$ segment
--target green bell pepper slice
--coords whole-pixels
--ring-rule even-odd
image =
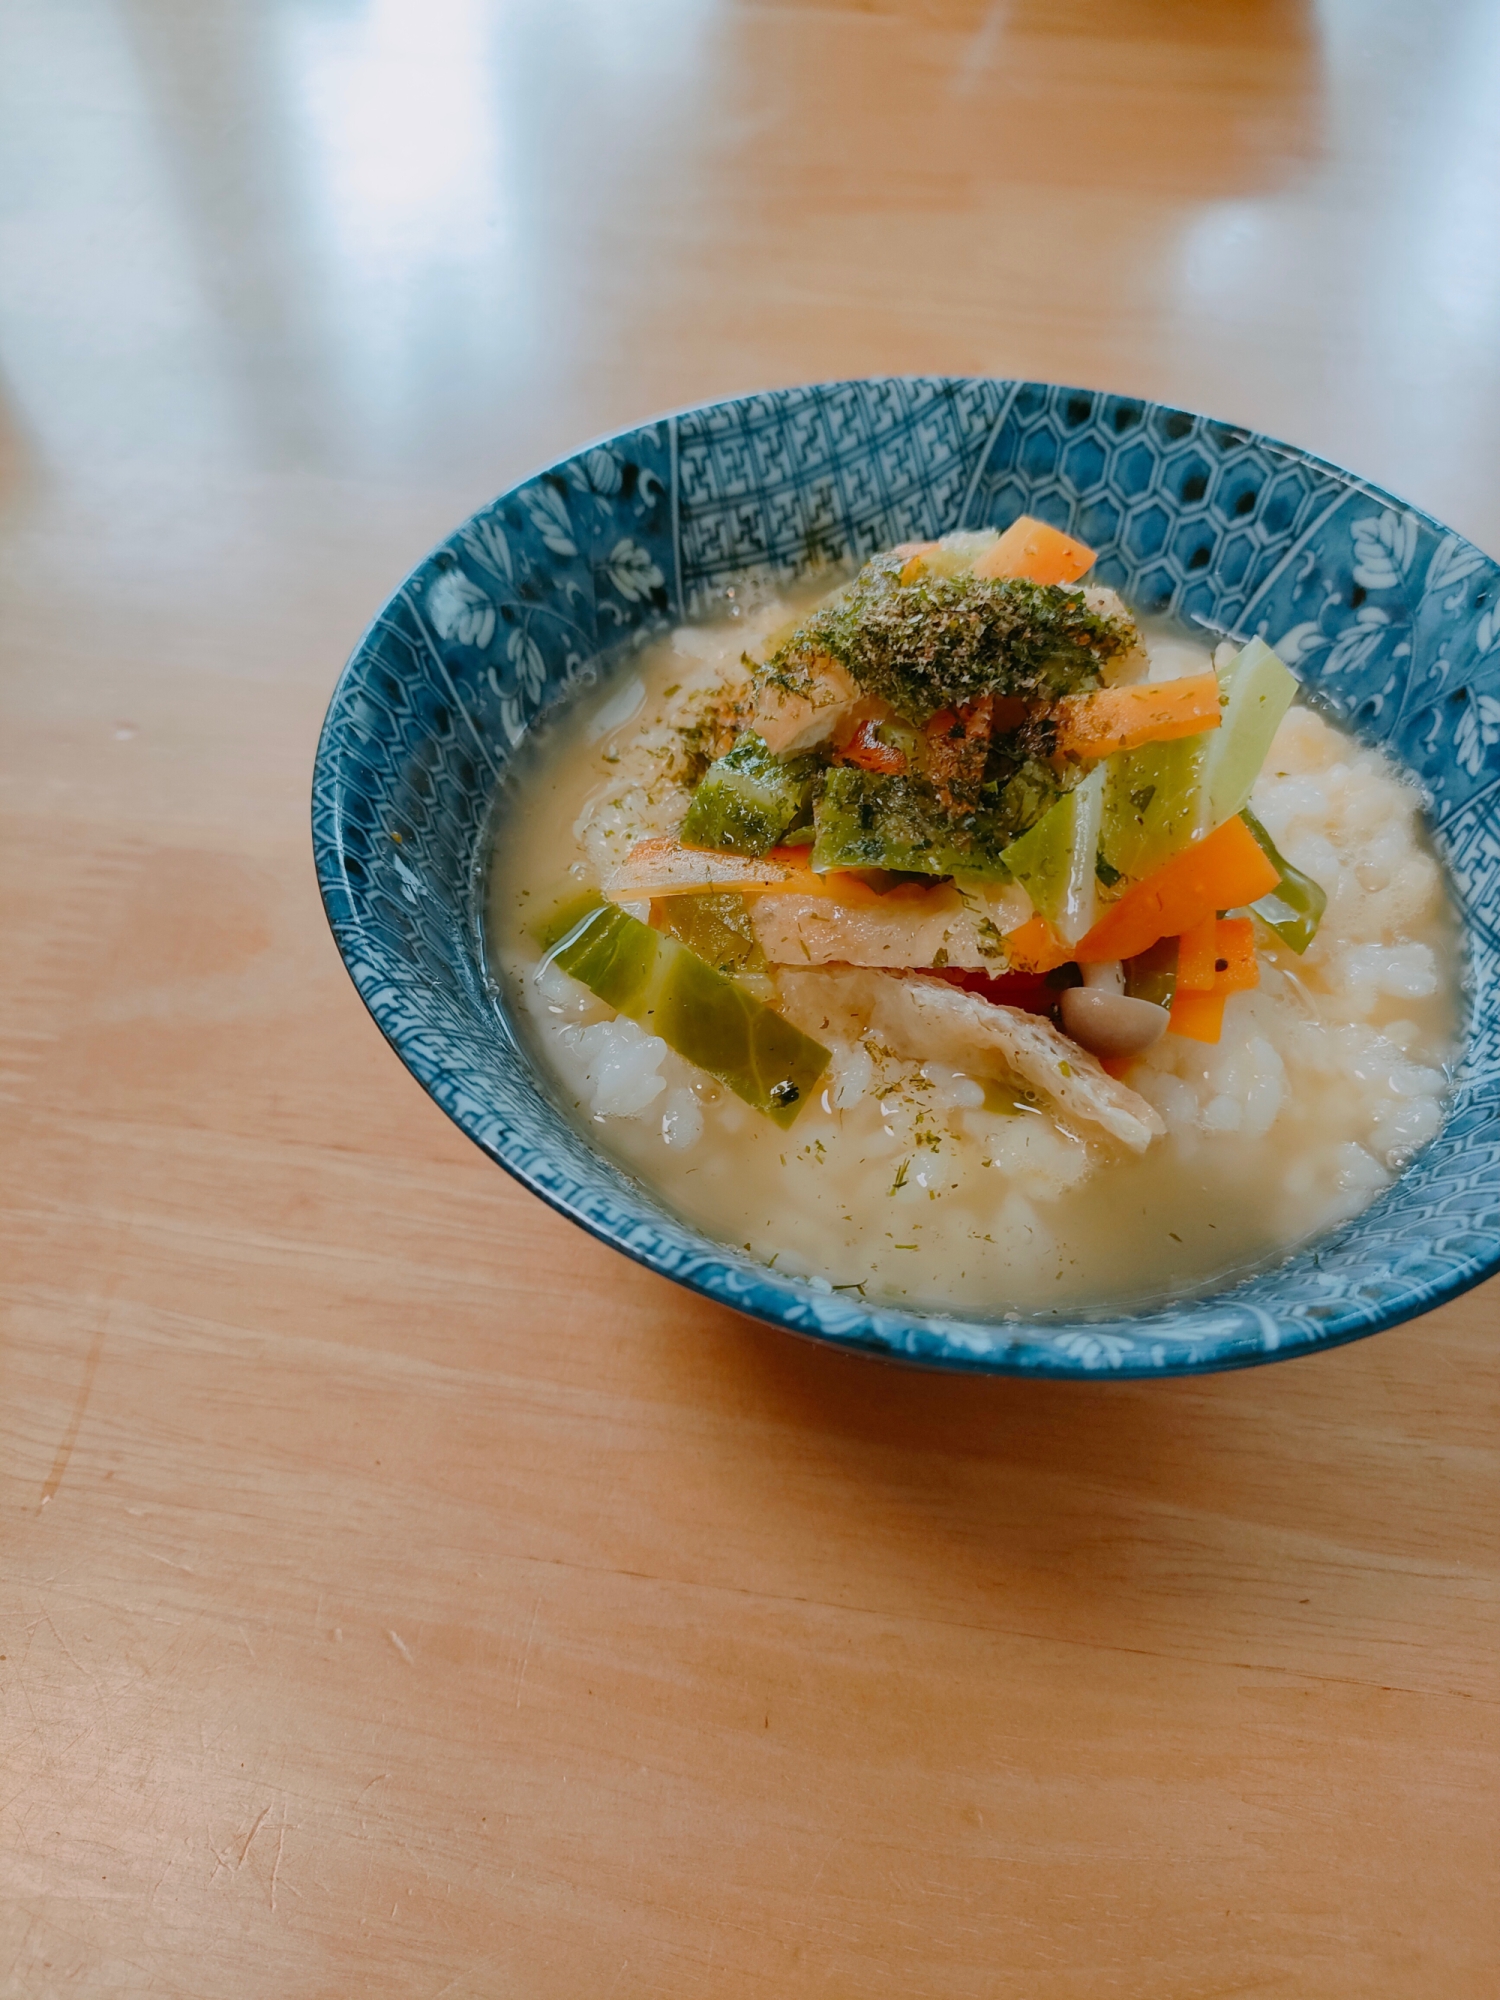
[[[1327,892],[1315,881],[1283,858],[1265,827],[1246,807],[1240,815],[1269,861],[1281,872],[1277,887],[1250,907],[1253,911],[1287,946],[1299,955],[1305,952],[1316,934],[1327,906]]]

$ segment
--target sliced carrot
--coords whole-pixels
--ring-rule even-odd
[[[973,573],[978,578],[1018,577],[1042,584],[1070,584],[1092,568],[1096,554],[1083,543],[1037,519],[1023,514],[975,561]]]
[[[1217,955],[1218,918],[1211,911],[1204,919],[1179,937],[1177,965],[1177,991],[1210,993],[1216,990],[1215,962]]]
[[[1252,989],[1260,983],[1254,941],[1254,926],[1250,919],[1228,919],[1209,916],[1178,938],[1177,979],[1170,1024],[1171,1031],[1206,1043],[1219,1041],[1224,1005],[1230,993]]]
[[[1218,910],[1248,906],[1273,889],[1281,877],[1238,814],[1203,839],[1179,853],[1149,877],[1125,891],[1070,954],[1082,964],[1136,957],[1164,936],[1182,936]]]
[[[1066,698],[1057,704],[1058,747],[1063,753],[1090,759],[1218,729],[1221,718],[1219,682],[1213,671],[1158,683],[1137,683]]]
[[[1214,993],[1221,994],[1254,989],[1259,983],[1259,966],[1255,951],[1254,924],[1250,918],[1220,918],[1216,925],[1215,970]]]
[[[1005,936],[1008,970],[1044,973],[1068,962],[1074,955],[1073,951],[1058,940],[1040,913],[1035,913],[1026,923]]]
[[[879,774],[898,775],[907,770],[907,758],[900,749],[881,740],[876,721],[866,719],[858,723],[849,737],[836,752],[838,760]]]
[[[1205,1043],[1216,1043],[1220,1040],[1226,996],[1216,993],[1185,991],[1179,986],[1172,1003],[1169,1025],[1171,1033]]]

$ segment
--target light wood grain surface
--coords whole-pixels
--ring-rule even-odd
[[[1139,391],[1250,422],[1355,466],[1500,549],[1500,15],[1492,0],[842,0],[12,0],[0,13],[0,553],[4,593],[0,1072],[3,1580],[0,1590],[0,1991],[8,1995],[571,2000],[811,1995],[1114,2000],[1490,2000],[1497,1990],[1496,1288],[1330,1356],[1203,1382],[1071,1387],[927,1378],[821,1352],[711,1308],[616,1258],[504,1179],[432,1107],[365,1018],[323,928],[306,833],[310,757],[327,692],[366,617],[427,545],[503,485],[591,435],[696,398],[856,371],[997,371]]]

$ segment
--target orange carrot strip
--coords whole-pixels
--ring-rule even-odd
[[[1218,954],[1218,920],[1211,911],[1205,918],[1181,935],[1178,941],[1177,986],[1178,991],[1213,993],[1216,989],[1215,961]]]
[[[1281,877],[1238,814],[1202,840],[1184,850],[1143,881],[1132,886],[1109,909],[1070,954],[1081,963],[1136,957],[1163,936],[1181,936],[1218,910],[1250,905],[1271,890]]]
[[[839,761],[881,774],[901,774],[907,770],[907,758],[901,750],[882,741],[879,736],[877,723],[868,718],[858,723],[836,753]]]
[[[1204,1043],[1217,1043],[1221,1037],[1225,998],[1222,994],[1185,991],[1179,986],[1172,1003],[1169,1024],[1169,1032]]]
[[[1214,993],[1221,994],[1254,989],[1259,983],[1259,968],[1255,950],[1253,921],[1248,918],[1223,918],[1216,923]]]
[[[1068,962],[1073,955],[1072,950],[1058,940],[1040,913],[1035,913],[1025,924],[1005,936],[1008,969],[1044,973]]]
[[[1215,673],[1207,672],[1160,683],[1138,683],[1065,698],[1056,705],[1059,751],[1083,758],[1098,758],[1154,742],[1165,742],[1219,728],[1221,718],[1219,682]]]
[[[1259,969],[1255,951],[1253,922],[1247,918],[1231,919],[1208,916],[1178,939],[1177,990],[1192,993],[1211,993],[1224,997],[1232,992],[1254,989],[1259,983]]]
[[[993,545],[976,560],[972,574],[980,578],[1019,577],[1041,584],[1070,584],[1090,570],[1096,557],[1093,550],[1070,536],[1028,515],[1019,516]]]

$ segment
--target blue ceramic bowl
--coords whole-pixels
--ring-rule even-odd
[[[1163,1374],[1247,1365],[1353,1339],[1396,1324],[1475,1284],[1500,1266],[1500,569],[1460,536],[1350,473],[1233,425],[1122,396],[1049,385],[984,379],[878,378],[779,390],[696,409],[602,440],[500,496],[420,563],[363,636],[335,691],[318,747],[312,811],[316,862],[330,924],[355,986],[402,1060],[443,1109],[495,1160],[564,1214],[643,1264],[712,1298],[806,1335],[911,1361],[997,1372]],[[1269,640],[1363,737],[1384,746],[1426,785],[1432,826],[1465,912],[1472,984],[1469,1054],[1446,1128],[1365,1213],[1283,1264],[1205,1298],[1126,1316],[993,1323],[856,1305],[771,1270],[686,1226],[571,1126],[521,1046],[486,976],[478,919],[480,845],[496,777],[536,716],[615,653],[676,622],[722,611],[724,587],[748,570],[781,578],[959,527],[1003,523],[1023,509],[1076,533],[1100,552],[1099,573],[1138,607]]]

